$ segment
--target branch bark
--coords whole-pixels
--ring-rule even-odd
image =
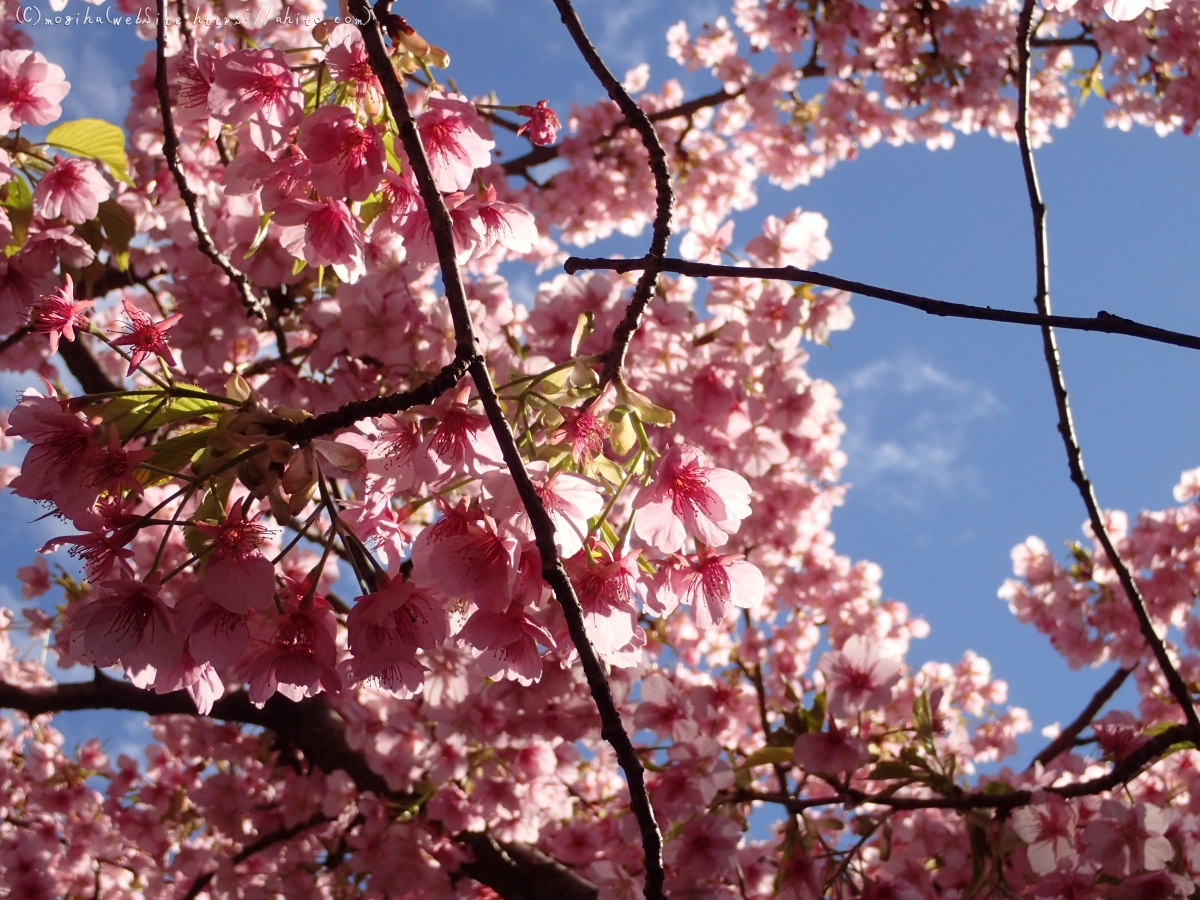
[[[1085,473],[1081,448],[1073,423],[1061,361],[1053,328],[1043,324],[1042,329],[1044,355],[1049,372],[1058,415],[1058,429],[1066,452],[1070,475],[1086,507],[1093,532],[1111,563],[1139,623],[1140,629],[1191,729],[1200,733],[1200,721],[1186,685],[1170,659],[1163,641],[1155,630],[1140,592],[1127,565],[1122,561],[1108,532],[1092,484]],[[1036,282],[1035,305],[1040,316],[1049,316],[1051,311],[1049,288],[1048,241],[1046,226],[1047,210],[1040,189],[1030,139],[1030,112],[1029,108],[1031,55],[1030,43],[1034,27],[1033,20],[1038,0],[1024,0],[1018,23],[1017,42],[1018,64],[1018,98],[1017,135],[1031,212],[1035,246]]]
[[[164,14],[165,0],[157,0],[157,36],[155,85],[160,104],[164,135],[163,153],[180,195],[188,211],[193,231],[196,235],[201,252],[213,262],[232,282],[247,312],[269,322],[269,317],[263,300],[256,295],[248,277],[233,266],[231,262],[215,245],[200,212],[198,195],[189,186],[179,155],[179,141],[174,125],[168,85],[165,38],[166,18]],[[283,346],[280,353],[286,356],[287,348]]]
[[[1117,691],[1132,672],[1133,668],[1119,668],[1094,695],[1080,715],[1034,758],[1030,764],[1030,768],[1037,764],[1047,765],[1062,753],[1070,749],[1081,732],[1090,725],[1093,719],[1099,711]]]
[[[601,662],[588,637],[579,600],[557,554],[553,524],[527,472],[494,387],[474,329],[454,245],[450,214],[433,178],[405,92],[388,55],[379,21],[364,0],[351,0],[351,12],[359,21],[371,68],[379,80],[420,191],[429,218],[456,340],[456,355],[472,358],[469,370],[488,419],[532,525],[542,565],[542,575],[561,607],[602,722],[601,736],[613,746],[630,790],[630,804],[640,827],[645,855],[647,900],[664,900],[661,841],[645,782],[643,766],[624,727]]]
[[[1093,317],[1063,316],[995,309],[939,300],[793,267],[751,267],[705,264],[673,258],[654,260],[644,258],[626,260],[570,257],[564,264],[565,271],[572,274],[581,270],[600,269],[627,272],[655,266],[661,271],[700,277],[756,278],[813,284],[858,294],[938,316],[1044,327],[1048,325],[1069,330],[1124,335],[1184,348],[1200,350],[1200,337],[1143,324],[1102,310]]]

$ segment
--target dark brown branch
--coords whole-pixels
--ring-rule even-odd
[[[625,730],[601,662],[586,633],[581,605],[556,551],[553,524],[527,472],[494,387],[474,329],[454,245],[450,214],[433,178],[405,93],[389,58],[379,23],[364,0],[351,0],[351,13],[363,22],[361,27],[371,68],[379,80],[429,216],[457,344],[456,355],[472,359],[469,369],[485,412],[532,525],[542,564],[542,574],[561,606],[602,722],[601,736],[612,745],[627,780],[631,807],[640,826],[645,854],[647,900],[664,900],[661,840],[649,798],[641,762]]]
[[[233,266],[231,262],[215,245],[200,212],[198,195],[189,187],[179,155],[179,142],[173,122],[168,83],[165,37],[166,18],[164,14],[165,0],[157,0],[157,39],[155,85],[160,103],[164,135],[164,156],[182,199],[188,211],[193,231],[197,238],[200,251],[214,263],[233,283],[247,312],[267,321],[269,317],[263,300],[256,295],[248,277]]]
[[[568,273],[594,269],[604,269],[622,272],[638,270],[654,265],[661,271],[700,277],[740,277],[806,283],[842,290],[925,312],[935,316],[1038,326],[1051,326],[1071,330],[1126,335],[1164,344],[1200,350],[1200,337],[1143,324],[1102,310],[1093,317],[1046,315],[981,307],[939,300],[793,267],[767,268],[715,265],[668,258],[655,262],[645,258],[626,260],[570,257],[563,266]]]
[[[562,21],[589,67],[621,111],[628,125],[638,133],[649,156],[649,163],[655,182],[656,208],[647,258],[660,259],[666,255],[670,235],[674,197],[665,150],[646,112],[636,104],[622,84],[609,70],[588,38],[570,0],[554,0]],[[624,361],[630,343],[658,283],[659,271],[654,268],[646,268],[639,279],[622,320],[615,329],[600,374],[600,391],[610,384],[621,382]]]
[[[462,832],[454,836],[457,842],[470,848],[474,857],[472,862],[463,864],[461,871],[490,887],[504,897],[526,900],[596,900],[599,889],[555,860],[531,847],[521,844],[503,845],[488,833]]]
[[[1073,747],[1076,739],[1082,731],[1090,725],[1094,717],[1123,684],[1134,669],[1128,668],[1119,668],[1094,695],[1081,713],[1056,738],[1034,757],[1030,764],[1030,769],[1037,764],[1047,765],[1059,755]]]
[[[1083,35],[1068,37],[1031,38],[1029,44],[1030,48],[1069,47],[1080,46],[1087,47],[1101,53],[1098,43],[1094,39]]]
[[[368,418],[389,414],[394,414],[413,407],[432,403],[444,393],[454,387],[465,374],[475,354],[465,351],[460,345],[453,362],[447,365],[435,376],[411,390],[349,403],[329,412],[298,423],[287,432],[286,438],[294,444],[303,444],[317,437],[331,434]]]
[[[231,858],[232,865],[237,865],[253,855],[274,845],[285,842],[309,829],[328,823],[333,819],[318,811],[306,821],[268,833],[245,847]],[[211,882],[217,870],[210,870],[197,876],[187,892],[180,900],[194,900]]]
[[[74,341],[60,343],[59,354],[68,369],[78,382],[85,393],[112,393],[122,389],[104,370],[95,356],[79,337]]]
[[[712,107],[742,95],[746,88],[733,91],[722,90],[698,97],[677,106],[645,114],[650,122],[666,121],[674,118],[689,117],[702,109]],[[520,175],[528,177],[528,169],[550,162],[559,157],[562,144],[557,145],[536,147],[521,156],[502,163],[501,168],[509,175]],[[623,120],[616,127],[612,134],[619,130],[630,126]]]
[[[14,331],[12,334],[0,341],[0,354],[1,354],[17,344],[32,333],[30,326],[22,326]]]
[[[797,798],[786,794],[741,789],[730,795],[735,802],[760,801],[774,803],[796,813],[822,806],[872,804],[900,810],[938,809],[986,809],[1009,810],[1031,804],[1035,792],[1028,790],[1015,790],[1007,793],[965,792],[952,796],[935,795],[924,797],[900,796],[888,793],[870,794],[853,789],[842,790],[832,796],[816,798]],[[1176,725],[1148,740],[1103,776],[1085,781],[1061,786],[1053,786],[1043,789],[1067,799],[1100,794],[1127,783],[1140,774],[1146,766],[1156,761],[1174,744],[1196,740],[1200,733],[1188,726]]]
[[[1196,732],[1200,732],[1200,722],[1188,689],[1169,657],[1164,644],[1155,629],[1131,572],[1121,559],[1107,530],[1093,486],[1085,473],[1081,448],[1073,423],[1061,361],[1053,328],[1044,324],[1042,330],[1044,354],[1052,385],[1058,416],[1058,428],[1066,452],[1070,475],[1086,507],[1094,535],[1102,546],[1117,576],[1140,625],[1140,629],[1189,725]],[[1051,313],[1045,204],[1041,194],[1030,139],[1030,115],[1029,106],[1031,55],[1030,43],[1037,0],[1025,0],[1018,21],[1017,43],[1018,63],[1018,88],[1017,135],[1032,217],[1036,263],[1036,285],[1035,304],[1039,315],[1047,316]]]

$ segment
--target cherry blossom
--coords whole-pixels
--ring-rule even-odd
[[[640,492],[634,504],[638,513],[634,528],[637,535],[663,553],[672,553],[683,549],[685,539],[690,536],[716,546],[723,544],[750,512],[750,487],[744,478],[729,470],[708,466],[705,454],[692,445],[677,445],[672,447],[658,464],[656,481],[649,488]]]
[[[23,124],[46,125],[58,119],[62,113],[60,105],[71,87],[62,68],[48,61],[41,53],[24,49],[0,49],[0,130],[7,132]]]
[[[845,642],[840,650],[823,654],[817,666],[826,679],[827,707],[832,715],[845,719],[857,712],[880,707],[890,702],[893,687],[901,677],[901,667],[895,661],[883,658],[877,645],[866,636],[854,635]]]
[[[148,356],[155,355],[170,361],[174,359],[173,353],[167,344],[165,335],[182,317],[181,313],[174,314],[155,323],[148,314],[141,310],[126,297],[122,301],[123,307],[129,321],[124,327],[126,333],[112,342],[117,346],[128,346],[132,348],[127,376],[131,376]]]
[[[527,133],[531,143],[537,146],[543,146],[553,144],[561,125],[558,117],[554,110],[548,107],[548,100],[539,100],[536,106],[523,105],[517,108],[516,113],[529,119],[518,128],[517,135]]]
[[[44,295],[34,303],[30,311],[30,327],[33,332],[48,335],[51,354],[57,353],[60,339],[75,341],[75,328],[87,328],[87,321],[82,312],[93,307],[95,300],[75,300],[73,281],[69,273],[64,276],[65,286],[50,294]]]

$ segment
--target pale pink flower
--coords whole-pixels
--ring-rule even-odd
[[[213,81],[208,94],[208,102],[215,118],[233,125],[248,123],[252,143],[261,150],[270,152],[289,141],[293,129],[300,124],[304,114],[304,97],[298,81],[288,64],[287,56],[277,49],[235,50],[218,60],[214,67]]]
[[[520,205],[497,201],[495,188],[489,185],[481,198],[467,201],[460,208],[463,214],[477,216],[481,233],[475,253],[481,256],[498,245],[515,254],[526,254],[539,242],[539,234],[533,215]]]
[[[42,54],[28,50],[0,50],[0,133],[8,133],[23,124],[47,125],[62,116],[61,103],[71,85],[64,80],[64,70],[59,66],[48,62]]]
[[[421,431],[418,417],[407,413],[395,415],[386,415],[375,420],[376,438],[368,450],[366,468],[371,488],[384,494],[405,493],[413,490],[421,483],[415,467],[415,455],[421,445]]]
[[[452,235],[456,259],[460,265],[466,263],[479,249],[485,233],[485,226],[476,208],[468,202],[468,196],[461,192],[453,192],[442,197],[452,218]],[[420,205],[403,219],[399,228],[406,254],[406,261],[417,266],[426,267],[438,264],[439,260],[428,214],[424,206]]]
[[[1120,800],[1102,800],[1098,817],[1085,826],[1082,836],[1087,856],[1099,863],[1105,873],[1119,878],[1134,874],[1140,870],[1153,871],[1164,868],[1173,857],[1174,851],[1168,838],[1164,836],[1169,821],[1161,809],[1148,803],[1128,804]]]
[[[583,549],[583,540],[587,533],[589,519],[599,515],[605,503],[598,485],[584,478],[564,472],[550,474],[547,462],[536,460],[526,464],[528,474],[555,528],[555,542],[560,556],[564,558],[572,557]],[[530,541],[534,539],[533,527],[513,479],[505,469],[484,473],[482,484],[491,499],[489,510],[497,521],[504,521]]]
[[[408,511],[402,509],[399,513],[391,507],[387,493],[368,489],[365,500],[342,501],[343,512],[340,517],[343,523],[349,527],[365,542],[370,542],[385,564],[400,563],[405,555],[405,548],[411,546],[413,539],[412,535],[403,523]]]
[[[1037,875],[1046,875],[1062,865],[1072,863],[1078,858],[1075,848],[1076,810],[1059,796],[1043,792],[1037,803],[1014,810],[1012,814],[1012,828],[1027,845],[1026,853],[1030,866]]]
[[[680,255],[686,259],[715,264],[721,263],[721,253],[732,241],[734,222],[730,219],[712,233],[706,229],[706,222],[695,222],[680,242]]]
[[[443,397],[434,405],[414,407],[413,413],[436,419],[437,423],[425,439],[423,451],[416,455],[414,464],[417,472],[426,483],[437,487],[452,479],[468,474],[480,477],[486,472],[504,466],[501,451],[485,415],[470,411],[466,401],[469,394],[469,385],[465,385],[451,398]]]
[[[126,376],[131,376],[144,359],[153,354],[162,357],[169,364],[174,363],[174,355],[166,342],[165,333],[182,318],[182,314],[176,313],[156,323],[149,315],[134,305],[128,297],[122,297],[122,304],[129,321],[124,327],[126,333],[113,341],[114,346],[131,346],[131,362]]]
[[[547,106],[549,101],[542,99],[535,106],[523,105],[518,107],[516,111],[518,115],[526,117],[528,121],[521,125],[517,131],[518,136],[526,132],[531,143],[537,146],[543,146],[553,144],[561,124],[555,111]]]
[[[224,606],[214,602],[199,587],[195,592],[185,598],[181,605],[188,609],[187,623],[184,629],[188,635],[188,650],[195,660],[222,669],[229,667],[238,662],[250,641],[248,614],[232,612]]]
[[[416,121],[435,181],[439,190],[444,192],[463,191],[470,185],[475,169],[483,168],[490,164],[490,151],[494,144],[490,130],[479,116],[473,104],[459,95],[434,92],[427,97],[427,111],[418,116]]]
[[[57,353],[60,337],[72,342],[75,338],[74,328],[87,328],[87,321],[82,312],[94,306],[94,300],[75,301],[73,280],[69,274],[64,274],[65,286],[60,288],[52,294],[44,295],[32,305],[29,316],[30,329],[35,333],[48,335],[51,354]]]
[[[735,606],[742,608],[753,608],[762,602],[765,589],[765,581],[759,569],[738,555],[713,556],[705,554],[694,558],[679,558],[663,566],[655,583],[655,589],[647,601],[647,610],[664,617],[681,602],[692,606],[698,628],[707,629],[721,623]]]
[[[691,536],[711,546],[721,546],[739,527],[741,522],[750,512],[750,486],[743,477],[729,470],[707,466],[707,458],[699,448],[684,444],[673,446],[659,462],[655,482],[640,491],[633,505],[637,513],[633,529],[640,538],[663,553],[682,551],[686,537]]]
[[[351,111],[344,106],[323,106],[305,118],[299,129],[297,142],[312,164],[311,176],[313,184],[318,191],[329,197],[358,201],[366,200],[379,186],[384,174],[386,163],[384,147],[374,128],[359,125]]]
[[[795,209],[782,220],[769,215],[764,222],[762,232],[746,243],[745,252],[762,266],[794,266],[804,269],[829,257],[832,247],[825,235],[829,223],[821,214]]]
[[[382,100],[382,92],[378,81],[371,68],[362,36],[357,27],[347,24],[339,24],[330,32],[326,46],[325,62],[335,82],[342,83],[349,82],[354,85],[356,100],[361,104],[368,100],[374,104]]]
[[[17,579],[22,582],[21,595],[23,599],[31,599],[42,595],[48,592],[53,585],[45,558],[38,556],[31,565],[19,567],[16,572]]]
[[[136,498],[107,497],[100,499],[95,508],[75,517],[75,524],[88,533],[52,538],[38,552],[48,553],[64,545],[70,545],[70,555],[84,561],[86,579],[94,584],[106,579],[116,564],[124,576],[132,577],[132,571],[126,560],[132,557],[132,552],[127,546],[135,535],[132,527],[141,517],[131,511],[139,503]]]
[[[173,612],[158,596],[161,586],[128,579],[118,579],[101,584],[98,598],[89,602],[72,615],[70,622],[70,653],[76,660],[101,667],[111,666],[137,652],[155,667],[167,667],[176,663],[183,646]]]
[[[273,564],[257,549],[267,538],[269,531],[266,527],[244,519],[242,503],[234,501],[224,519],[218,524],[198,523],[195,528],[210,539],[211,551],[203,569],[200,584],[209,598],[233,613],[244,613],[251,609],[268,609],[276,595],[275,571]]]
[[[806,772],[816,772],[830,774],[852,773],[869,761],[869,755],[865,742],[858,738],[850,736],[847,730],[839,728],[831,719],[828,732],[811,732],[799,735],[794,745],[793,755],[795,763]]]
[[[558,411],[563,418],[563,422],[550,438],[550,444],[566,443],[570,445],[572,461],[578,466],[585,468],[590,465],[595,457],[601,454],[605,441],[611,433],[610,426],[603,420],[588,412],[562,406]]]
[[[1161,11],[1169,7],[1171,0],[1108,0],[1104,4],[1104,11],[1113,19],[1119,21],[1131,21],[1139,17],[1147,10]]]
[[[69,222],[81,224],[96,217],[101,203],[112,195],[112,186],[102,175],[95,163],[88,160],[59,157],[42,177],[34,190],[33,196],[42,216],[50,220],[62,215]]]
[[[691,741],[699,732],[695,713],[689,701],[662,672],[653,672],[640,682],[641,701],[635,710],[634,723],[637,728],[651,729],[660,737],[669,734],[674,742]]]
[[[883,659],[876,644],[864,635],[854,635],[845,642],[840,650],[822,654],[817,669],[825,676],[828,713],[839,718],[846,718],[858,712],[883,707],[891,700],[892,688],[901,678],[901,665],[895,661]]]
[[[623,651],[633,641],[639,629],[635,598],[640,585],[637,550],[615,558],[603,544],[596,544],[584,552],[579,553],[566,560],[566,568],[576,591],[584,616],[584,623],[590,640],[601,659],[618,667],[636,666],[636,657]]]
[[[336,199],[329,199],[323,202],[299,199],[287,201],[276,210],[275,221],[286,227],[280,241],[291,254],[315,267],[332,265],[340,280],[349,283],[357,281],[365,272],[365,242],[357,220],[343,201]]]
[[[1144,729],[1138,718],[1125,710],[1113,710],[1092,721],[1091,729],[1101,750],[1115,761],[1120,762],[1145,742]]]
[[[92,441],[96,428],[75,414],[66,412],[56,399],[44,397],[35,390],[29,388],[9,416],[9,426],[5,433],[10,437],[21,437],[33,445],[26,453],[21,466],[21,474],[10,483],[10,488],[19,496],[34,500],[56,502],[65,488],[76,489],[84,476],[78,464],[93,450]]]
[[[730,817],[707,815],[695,817],[687,823],[679,835],[666,843],[663,852],[663,861],[692,881],[703,881],[723,875],[733,867],[735,852],[741,836],[741,827]]]
[[[346,621],[350,653],[349,672],[354,680],[376,682],[395,693],[410,696],[420,690],[423,676],[414,690],[407,675],[412,668],[423,673],[424,669],[414,658],[418,649],[435,647],[443,643],[447,636],[447,617],[442,604],[429,593],[418,588],[411,582],[394,580],[374,593],[357,598]]]
[[[306,608],[301,599],[293,598],[283,602],[284,616],[268,642],[258,642],[254,654],[245,666],[245,676],[249,684],[249,699],[261,708],[276,691],[295,702],[323,691],[338,692],[342,684],[335,670],[337,651],[335,640],[337,626],[330,605],[322,598],[316,596]]]
[[[449,510],[443,518],[427,528],[417,537],[412,550],[413,576],[417,583],[435,589],[448,596],[467,596],[483,609],[501,614],[508,607],[519,572],[520,543],[511,532],[499,530],[494,520],[475,511]]]
[[[556,645],[546,628],[515,606],[505,614],[495,614],[481,609],[474,612],[458,635],[459,639],[481,651],[476,663],[484,675],[495,678],[512,679],[523,685],[531,684],[541,679],[542,665],[537,648],[538,642],[552,650]]]

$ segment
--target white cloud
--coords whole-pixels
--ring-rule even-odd
[[[909,352],[895,357],[877,360],[848,374],[836,384],[844,402],[843,416],[848,428],[842,445],[848,456],[847,480],[867,489],[876,502],[918,510],[930,494],[985,493],[976,469],[964,458],[971,426],[1003,410],[992,391],[967,379],[958,378]]]

